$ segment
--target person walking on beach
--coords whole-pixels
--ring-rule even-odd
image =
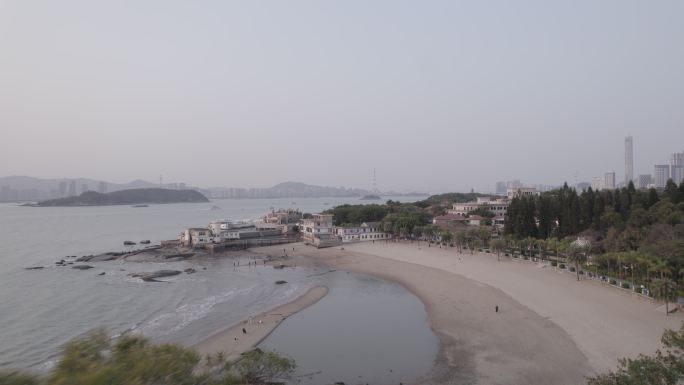
[[[498,313],[499,308],[497,304],[495,307],[495,312]]]
[[[242,328],[243,335],[244,334],[246,334],[247,333],[245,328]]]

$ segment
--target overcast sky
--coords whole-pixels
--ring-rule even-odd
[[[378,188],[439,191],[492,190],[497,180],[519,179],[527,182],[553,184],[586,180],[612,170],[624,179],[624,136],[634,136],[635,174],[652,172],[654,163],[668,163],[670,153],[684,151],[684,1],[602,0],[575,1],[250,1],[62,1],[0,0],[0,176],[85,177],[120,182],[138,178],[182,182],[203,186],[263,187],[288,180],[327,185],[371,188],[373,167],[377,169]]]

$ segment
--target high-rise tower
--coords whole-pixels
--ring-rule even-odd
[[[632,136],[627,136],[625,139],[625,186],[627,186],[631,180],[633,181],[633,144]]]

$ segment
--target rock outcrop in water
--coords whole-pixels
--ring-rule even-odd
[[[152,203],[162,204],[163,203],[189,203],[210,202],[207,198],[196,190],[174,190],[159,188],[143,188],[117,191],[109,193],[100,193],[93,191],[87,191],[78,196],[48,200],[30,205],[38,207],[81,206],[129,205],[129,204]]]
[[[160,282],[155,278],[159,278],[173,276],[183,273],[181,271],[175,270],[161,270],[154,272],[132,273],[128,275],[135,278],[140,278],[146,282]]]

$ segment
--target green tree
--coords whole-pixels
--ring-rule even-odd
[[[678,287],[677,283],[671,279],[667,277],[659,278],[653,280],[651,287],[651,293],[655,299],[661,300],[665,302],[666,310],[666,317],[669,313],[669,302],[670,302],[676,299]]]
[[[546,240],[547,245],[546,248],[551,251],[553,251],[556,258],[556,261],[558,261],[559,257],[560,242],[556,239],[554,238],[550,238]]]
[[[579,276],[580,266],[587,263],[588,255],[591,247],[590,244],[587,240],[581,239],[577,239],[569,245],[567,252],[567,260],[572,263],[574,263],[577,276],[577,281],[579,281]]]
[[[451,243],[453,240],[453,235],[451,231],[447,229],[444,229],[440,234],[440,236],[441,242],[447,245],[451,244]]]
[[[506,242],[502,239],[498,238],[493,240],[490,243],[490,248],[497,253],[497,260],[500,261],[500,256],[502,251],[504,251],[506,247]]]
[[[435,228],[431,225],[428,224],[423,227],[423,234],[425,238],[429,241],[431,241],[432,240],[435,233]]]

